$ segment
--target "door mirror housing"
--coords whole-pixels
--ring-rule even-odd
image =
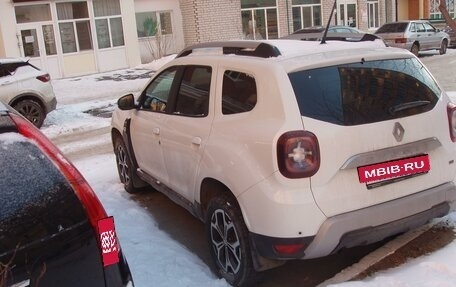
[[[135,104],[135,100],[133,94],[128,94],[123,96],[118,100],[117,104],[120,110],[129,110],[137,108],[137,107]]]

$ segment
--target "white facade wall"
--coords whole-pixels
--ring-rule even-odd
[[[173,31],[172,35],[166,35],[162,37],[154,37],[140,38],[138,39],[141,62],[145,63],[149,62],[155,58],[157,47],[157,41],[162,41],[161,45],[165,47],[165,54],[170,54],[177,53],[185,47],[184,38],[182,13],[180,9],[179,0],[134,0],[134,7],[135,13],[148,12],[157,12],[164,11],[171,12],[172,30]],[[135,18],[134,17],[128,20],[131,25],[134,25],[134,34],[137,35]]]

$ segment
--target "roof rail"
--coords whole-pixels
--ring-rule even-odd
[[[279,49],[275,46],[264,42],[254,41],[227,41],[225,42],[216,42],[202,43],[187,47],[178,54],[176,58],[187,56],[191,54],[194,50],[212,48],[222,48],[224,54],[231,54],[258,57],[264,58],[277,57],[281,55]]]

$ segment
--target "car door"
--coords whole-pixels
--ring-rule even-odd
[[[213,117],[213,112],[209,108],[212,101],[211,96],[215,93],[215,89],[211,83],[215,83],[214,76],[214,68],[210,65],[188,65],[183,68],[173,103],[173,107],[169,114],[165,116],[163,123],[166,127],[161,134],[163,152],[169,179],[168,186],[190,201],[194,201],[195,178],[198,171],[204,149],[209,135]]]
[[[11,64],[0,64],[0,101],[5,102],[3,103],[9,104],[11,100],[12,99],[17,95],[18,89],[18,85],[14,75],[14,69],[12,72],[13,65]]]
[[[428,47],[428,49],[436,49],[440,48],[440,38],[438,35],[437,31],[433,26],[428,23],[424,23],[424,24],[426,31],[426,39]]]
[[[420,50],[424,50],[428,49],[429,44],[426,38],[426,30],[423,24],[424,23],[415,23],[416,29],[416,33],[412,33],[416,36],[411,38],[414,40],[412,42],[416,41],[415,40],[419,42],[420,48]]]
[[[130,128],[130,136],[135,157],[139,168],[157,180],[166,183],[168,182],[168,176],[164,161],[161,143],[161,134],[163,129],[163,119],[169,109],[168,104],[178,67],[174,66],[163,71],[150,82],[141,95],[139,101],[140,108],[132,113]]]

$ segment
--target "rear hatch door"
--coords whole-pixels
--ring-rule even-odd
[[[321,162],[319,171],[311,178],[311,188],[317,204],[328,217],[363,208],[409,195],[453,180],[455,168],[453,144],[450,139],[447,114],[447,99],[419,60],[412,58],[404,59],[373,61],[342,65],[290,73],[290,78],[301,111],[304,128],[317,136],[319,142]],[[379,166],[369,169],[367,176],[371,180],[367,182],[359,176],[358,168],[406,158],[413,163],[404,174],[406,166],[402,163],[394,162],[390,166],[398,164],[403,173],[397,172],[397,167],[389,170],[378,170]],[[387,176],[379,180],[373,180],[373,173]],[[428,159],[431,167],[418,169],[425,164]]]

